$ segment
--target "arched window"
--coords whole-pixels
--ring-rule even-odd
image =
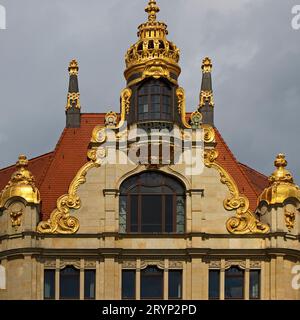
[[[138,121],[159,120],[163,120],[172,121],[172,89],[165,82],[157,80],[151,80],[142,84],[138,90],[138,104],[137,108],[138,114]]]
[[[166,175],[153,171],[149,171],[129,178],[122,183],[120,190],[120,233],[184,233],[185,227],[185,190],[182,184],[178,180]]]

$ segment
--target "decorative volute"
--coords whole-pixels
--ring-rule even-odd
[[[299,187],[295,184],[292,176],[290,172],[286,169],[287,163],[286,159],[284,154],[279,154],[274,162],[276,169],[273,173],[269,178],[269,182],[270,186],[263,191],[259,198],[259,203],[265,202],[269,205],[282,204],[288,199],[292,198],[296,199],[300,201],[300,191]]]
[[[129,86],[142,80],[147,77],[162,78],[160,77],[166,78],[177,85],[177,80],[180,74],[181,70],[178,64],[179,60],[179,50],[172,42],[168,41],[166,37],[168,34],[167,26],[165,23],[157,21],[156,16],[160,10],[155,0],[149,0],[148,6],[144,9],[148,15],[148,21],[140,25],[138,29],[138,35],[139,39],[127,52],[125,59],[126,64],[125,77]]]
[[[40,194],[35,184],[35,179],[31,172],[28,169],[28,161],[25,155],[20,155],[16,165],[17,170],[12,175],[10,180],[7,185],[0,194],[0,208],[2,208],[6,205],[7,201],[11,199],[16,197],[24,199],[27,203],[34,204],[40,204]]]

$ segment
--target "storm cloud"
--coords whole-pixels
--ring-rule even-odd
[[[181,62],[182,72],[179,83],[186,89],[188,111],[194,110],[198,103],[201,77],[200,66],[203,57],[210,56],[213,61],[213,80],[215,100],[215,123],[239,161],[247,164],[268,175],[273,171],[273,162],[277,153],[286,153],[290,169],[300,183],[299,137],[300,133],[300,31],[293,30],[291,23],[293,6],[297,4],[297,0],[158,0],[161,9],[158,18],[168,24],[169,37],[181,50]],[[148,0],[88,0],[0,0],[0,4],[6,8],[7,30],[0,30],[0,145],[1,151],[0,168],[14,163],[21,152],[31,158],[53,150],[65,123],[65,107],[68,82],[67,65],[75,57],[79,62],[79,81],[81,96],[82,112],[105,112],[112,109],[118,111],[120,90],[125,87],[123,72],[125,68],[124,56],[129,46],[137,40],[136,33],[138,25],[146,20],[144,9]]]

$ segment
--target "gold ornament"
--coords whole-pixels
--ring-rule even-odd
[[[261,233],[268,233],[270,230],[269,226],[260,222],[249,209],[249,201],[244,195],[240,195],[238,188],[234,180],[229,174],[222,166],[218,164],[216,160],[218,156],[218,152],[214,149],[205,150],[204,157],[205,164],[207,167],[216,169],[219,173],[221,178],[221,182],[227,186],[230,192],[231,197],[224,199],[224,208],[229,211],[236,210],[236,216],[229,218],[226,224],[227,229],[229,233],[238,234]]]
[[[287,162],[284,154],[279,154],[276,159],[274,163],[276,168],[277,168],[269,178],[269,182],[270,186],[263,191],[259,198],[258,202],[265,202],[269,205],[279,204],[283,204],[287,199],[292,198],[296,199],[300,202],[300,190],[298,186],[294,183],[293,178],[290,172],[286,170]]]
[[[67,98],[66,110],[67,110],[73,107],[79,109],[81,108],[80,101],[80,93],[78,92],[74,92],[72,93],[68,93]]]
[[[20,203],[14,203],[10,209],[10,214],[12,225],[12,227],[16,229],[16,231],[18,227],[21,226],[21,218],[23,214],[23,209]]]
[[[74,59],[70,62],[68,70],[70,75],[76,75],[77,77],[79,69],[78,63],[76,59]]]
[[[39,233],[64,234],[73,234],[77,232],[79,228],[79,223],[78,219],[70,215],[72,209],[77,210],[81,207],[81,201],[77,193],[78,189],[80,185],[86,183],[86,175],[89,170],[95,167],[99,167],[98,163],[94,161],[89,161],[80,169],[75,177],[72,182],[69,188],[68,194],[61,196],[57,201],[57,208],[51,213],[50,218],[46,221],[41,221],[38,225],[37,230]]]
[[[0,208],[3,208],[8,200],[12,198],[17,197],[24,199],[27,203],[36,204],[40,204],[40,194],[38,190],[35,185],[35,181],[34,177],[28,169],[28,161],[25,155],[20,155],[17,164],[16,162],[17,171],[13,173],[10,180],[7,185],[0,194]]]
[[[290,232],[294,227],[295,225],[296,213],[295,211],[291,211],[286,208],[285,209],[285,214],[284,212],[286,226]]]
[[[191,118],[191,125],[192,129],[197,129],[201,127],[202,120],[203,116],[202,115],[199,111],[196,111],[192,113]]]
[[[214,100],[213,91],[209,90],[201,90],[200,95],[200,100],[199,107],[201,108],[205,106],[207,102],[211,107],[214,107]]]
[[[202,64],[202,68],[201,66],[203,73],[211,73],[212,69],[212,62],[210,58],[209,57],[205,57],[203,60]]]
[[[186,128],[191,128],[191,127],[186,120],[186,101],[185,92],[183,88],[179,87],[178,89],[177,87],[176,94],[178,102],[178,111],[181,116],[181,120],[183,124]]]
[[[156,1],[150,0],[148,5],[145,10],[148,14],[148,21],[140,25],[138,29],[138,35],[139,39],[138,42],[131,46],[125,57],[126,69],[124,74],[129,86],[141,81],[148,76],[165,77],[174,83],[177,84],[176,80],[180,74],[181,70],[178,64],[179,60],[179,50],[172,42],[168,41],[166,37],[168,33],[166,23],[156,21],[156,16],[159,11],[159,7],[157,6]],[[141,76],[132,80],[129,79],[135,74],[141,74]],[[154,68],[151,68],[153,64]]]

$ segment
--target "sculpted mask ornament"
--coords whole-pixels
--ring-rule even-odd
[[[10,214],[12,225],[12,227],[16,229],[17,230],[21,225],[21,218],[23,214],[23,209],[21,204],[20,203],[16,203],[12,205],[10,209]]]

